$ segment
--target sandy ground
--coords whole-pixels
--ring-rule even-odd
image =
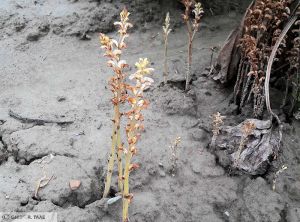
[[[98,30],[99,26],[93,26],[94,19],[84,15],[88,12],[98,9],[83,1],[72,3],[65,1],[37,1],[37,7],[25,1],[12,1],[4,0],[0,5],[1,20],[0,57],[0,211],[49,211],[58,212],[59,221],[120,221],[121,209],[121,201],[107,207],[101,195],[110,141],[112,109],[110,101],[111,95],[106,86],[111,72],[106,66],[99,45],[97,34],[85,34]],[[226,124],[236,124],[245,119],[246,115],[236,115],[236,106],[230,105],[231,89],[227,89],[210,80],[207,76],[211,53],[210,48],[216,46],[220,47],[241,16],[233,11],[223,16],[208,17],[204,21],[200,32],[196,37],[194,47],[193,81],[191,90],[187,93],[182,92],[186,49],[186,35],[184,26],[179,25],[170,36],[170,82],[166,85],[161,84],[163,49],[161,29],[150,23],[146,23],[131,34],[125,56],[131,65],[141,57],[148,57],[156,70],[154,75],[155,85],[145,94],[151,101],[150,109],[145,112],[145,132],[138,146],[139,153],[135,160],[142,167],[132,174],[130,183],[135,197],[130,209],[130,221],[203,222],[239,221],[246,222],[295,222],[300,220],[299,128],[299,122],[285,124],[285,136],[282,155],[271,165],[268,173],[259,177],[251,177],[247,175],[233,175],[218,164],[218,159],[210,153],[208,147],[211,137],[210,115],[218,111],[227,116]],[[169,173],[171,165],[171,152],[169,147],[178,135],[183,139],[179,149],[179,165],[175,177]],[[33,198],[37,181],[44,176],[44,172],[49,177],[53,176],[49,184],[39,191],[39,199]],[[272,191],[272,181],[275,173],[282,164],[288,165],[288,169],[277,178],[276,191]],[[25,118],[38,119],[43,121],[23,122],[9,115],[9,110]],[[81,180],[81,187],[74,192],[68,187],[71,179]],[[39,162],[51,154],[55,157],[49,162]],[[74,11],[78,12],[79,19],[73,22]],[[104,23],[110,27],[104,27],[103,32],[111,29],[109,21]],[[91,38],[88,42],[78,38]],[[88,27],[82,25],[91,20]],[[112,12],[119,13],[116,7]]]

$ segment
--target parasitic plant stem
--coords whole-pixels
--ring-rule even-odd
[[[109,82],[111,90],[113,94],[112,102],[114,107],[113,131],[112,136],[112,143],[108,162],[108,166],[103,197],[107,197],[109,193],[111,184],[111,179],[113,170],[117,152],[118,172],[118,187],[120,192],[122,193],[123,187],[122,177],[123,173],[122,157],[123,153],[122,148],[121,134],[120,130],[121,116],[122,116],[120,111],[121,105],[126,101],[127,95],[124,82],[125,80],[124,68],[129,67],[125,60],[121,60],[122,50],[126,48],[125,39],[128,37],[127,30],[133,26],[128,21],[129,13],[125,7],[120,14],[121,21],[113,23],[116,27],[118,25],[119,41],[110,38],[104,34],[101,33],[100,36],[101,47],[105,50],[104,56],[109,58],[107,65],[113,69],[114,73]]]
[[[181,137],[176,137],[176,138],[173,143],[170,147],[172,153],[171,154],[171,168],[170,172],[173,177],[175,177],[175,175],[177,171],[178,164],[177,163],[179,158],[178,157],[178,151],[179,145],[181,142]]]
[[[129,151],[134,149],[135,149],[133,143],[129,144],[129,150],[125,155],[124,180],[123,200],[123,222],[127,222],[129,217],[128,214],[128,210],[130,202],[133,197],[133,195],[129,193],[129,183],[130,167],[132,156],[132,152]],[[128,141],[133,141],[133,132],[129,132],[131,133],[128,133]],[[134,128],[135,122],[135,120],[131,120],[130,127],[131,129]]]
[[[250,121],[246,121],[243,125],[241,131],[242,129],[242,135],[239,146],[238,150],[235,157],[235,161],[234,165],[237,166],[238,166],[240,160],[240,156],[245,146],[247,138],[251,135],[256,128],[256,127],[255,123]]]
[[[126,128],[126,133],[128,146],[128,150],[124,148],[125,161],[124,172],[123,179],[124,177],[123,202],[123,222],[128,222],[129,220],[128,211],[129,205],[133,197],[133,193],[130,193],[129,182],[130,172],[140,167],[136,163],[131,163],[132,158],[137,152],[136,144],[140,138],[140,132],[144,130],[143,122],[144,118],[142,114],[142,110],[146,109],[150,103],[144,99],[144,90],[148,88],[154,81],[150,78],[144,76],[153,72],[153,68],[148,68],[149,63],[148,59],[140,59],[136,64],[137,69],[136,73],[130,75],[129,79],[136,81],[134,86],[127,85],[127,89],[130,93],[128,96],[127,100],[131,107],[131,109],[125,114],[128,118],[128,122]]]
[[[190,78],[192,63],[192,41],[191,37],[189,37],[188,48],[188,55],[187,66],[186,75],[185,79],[186,77],[186,83],[185,88],[186,92],[189,88]]]
[[[215,148],[216,144],[216,140],[218,136],[220,133],[220,129],[223,124],[224,124],[223,120],[225,119],[225,116],[222,116],[218,111],[217,113],[212,115],[212,126],[213,130],[212,128],[213,135],[212,140],[210,146],[213,148]]]
[[[108,162],[108,166],[104,191],[103,196],[103,197],[107,197],[108,194],[110,190],[111,183],[111,179],[114,166],[115,156],[116,138],[117,138],[116,134],[117,134],[116,128],[117,129],[115,121],[115,119],[112,121],[114,122],[113,127],[112,138],[112,142],[111,147],[110,154]],[[118,108],[118,106],[114,106],[114,112],[116,115]]]
[[[168,53],[168,37],[169,33],[173,30],[170,29],[170,19],[169,12],[168,12],[165,19],[165,23],[163,27],[164,41],[164,46],[165,44],[164,51],[164,71],[163,75],[164,77],[164,81],[165,85],[167,83],[168,69],[168,59],[167,61]]]
[[[185,11],[183,15],[182,16],[187,28],[188,38],[188,51],[186,76],[185,77],[186,81],[185,90],[187,91],[189,90],[190,78],[192,66],[192,46],[194,38],[198,30],[199,30],[201,18],[204,12],[201,3],[197,3],[195,4],[193,0],[182,0],[181,2],[185,7]],[[195,16],[193,20],[190,17],[192,7],[194,7],[194,11],[193,9],[192,11],[194,15]]]

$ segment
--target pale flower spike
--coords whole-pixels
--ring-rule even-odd
[[[154,69],[152,68],[148,68],[149,62],[147,58],[141,58],[140,57],[139,62],[135,63],[136,69],[137,67],[137,72],[131,75],[130,75],[129,79],[131,80],[135,78],[136,79],[142,79],[144,75],[150,74],[150,73],[154,71]]]
[[[138,168],[139,165],[131,162],[132,158],[136,155],[137,151],[136,145],[140,139],[141,132],[144,130],[143,121],[144,119],[142,111],[148,107],[149,103],[144,97],[144,90],[148,88],[153,82],[153,79],[145,76],[155,70],[148,67],[150,63],[147,58],[140,58],[138,62],[135,65],[137,69],[136,73],[130,75],[130,79],[134,81],[134,85],[127,85],[128,95],[127,100],[131,108],[125,115],[128,119],[128,122],[126,126],[126,133],[128,148],[125,148],[124,151],[125,158],[124,173],[123,206],[123,222],[129,222],[128,213],[128,209],[133,197],[133,193],[130,193],[129,184],[129,180],[130,172]]]
[[[109,59],[107,63],[108,67],[111,67],[114,73],[111,77],[109,81],[110,89],[113,93],[113,97],[111,100],[113,104],[114,110],[113,126],[112,135],[112,142],[109,157],[103,197],[107,197],[110,191],[112,176],[115,160],[117,160],[118,164],[118,184],[119,192],[123,193],[122,192],[123,188],[123,181],[122,177],[123,173],[122,154],[123,144],[121,140],[120,124],[122,115],[120,110],[125,102],[127,97],[124,68],[128,67],[126,61],[121,59],[122,51],[126,46],[125,40],[128,36],[127,31],[132,25],[128,21],[129,13],[126,8],[120,13],[120,21],[114,23],[118,28],[119,37],[119,41],[112,39],[106,35],[101,33],[100,38],[101,48],[105,50],[104,56]]]
[[[171,28],[170,30],[170,17],[169,12],[168,12],[165,19],[165,25],[164,23],[163,30],[165,35],[168,36],[169,34],[172,30]]]
[[[204,11],[202,7],[202,5],[199,1],[199,3],[195,4],[195,7],[193,11],[195,15],[195,17],[197,17],[204,13]]]
[[[168,36],[172,29],[170,29],[170,17],[169,12],[168,12],[165,19],[165,24],[163,26],[164,43],[164,70],[163,74],[164,80],[165,85],[167,83],[168,71],[168,63],[167,59],[168,55]]]

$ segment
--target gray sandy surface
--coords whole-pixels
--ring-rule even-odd
[[[97,32],[113,31],[112,19],[116,18],[122,4],[112,2],[100,3],[84,1],[51,0],[33,1],[1,0],[0,5],[0,211],[29,211],[58,212],[59,221],[121,221],[121,202],[107,206],[101,197],[108,153],[110,145],[112,109],[110,101],[111,94],[107,87],[108,80],[112,73],[106,66],[100,48]],[[163,47],[161,29],[156,23],[161,19],[154,16],[147,21],[142,21],[130,36],[125,55],[128,63],[133,65],[140,57],[148,57],[156,71],[153,76],[155,84],[146,94],[152,104],[145,114],[145,131],[138,146],[139,151],[138,156],[133,160],[142,166],[130,176],[131,190],[134,194],[134,200],[130,208],[130,221],[201,222],[241,221],[250,222],[300,222],[300,210],[299,121],[285,125],[284,139],[280,156],[271,165],[268,173],[257,177],[251,177],[247,175],[233,175],[218,164],[219,160],[207,149],[211,138],[211,115],[217,111],[227,116],[225,124],[237,124],[245,119],[246,115],[236,115],[236,107],[230,104],[232,89],[222,87],[206,76],[210,63],[211,47],[220,47],[232,29],[237,26],[241,17],[236,11],[221,15],[205,18],[200,31],[195,40],[194,47],[193,81],[191,89],[188,93],[183,93],[186,51],[186,38],[185,27],[177,21],[175,29],[170,35],[170,48],[169,52],[170,80],[167,85],[162,85],[162,69]],[[171,161],[171,152],[169,147],[178,135],[183,139],[179,149],[178,169],[175,176],[170,175]],[[39,199],[33,198],[37,182],[45,174],[52,179],[47,186],[39,190]],[[284,164],[289,168],[277,178],[276,191],[271,190],[274,173]],[[72,192],[68,183],[73,179],[82,181],[80,188]],[[22,121],[9,115],[10,110],[24,118],[43,120],[38,122]],[[133,11],[134,21],[140,21],[146,18],[141,13]],[[38,162],[51,154],[54,156],[52,160],[43,164]],[[180,12],[172,10],[171,16],[178,17]],[[155,9],[160,7],[148,1],[149,5]],[[116,189],[115,180],[112,188]]]

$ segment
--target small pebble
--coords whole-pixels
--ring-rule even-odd
[[[78,189],[80,187],[81,183],[81,181],[77,180],[70,180],[69,185],[71,190],[73,190],[73,191]]]

